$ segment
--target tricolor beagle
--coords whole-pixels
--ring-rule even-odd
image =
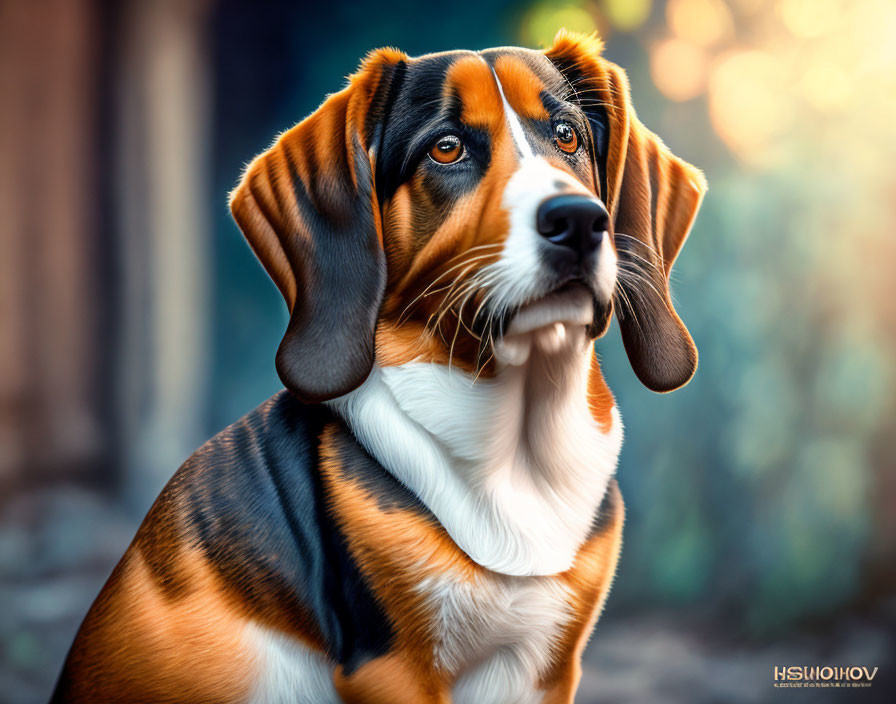
[[[673,155],[635,117],[624,72],[602,58],[599,40],[561,32],[546,52],[511,48],[443,53],[411,58],[392,48],[371,53],[347,85],[250,163],[230,202],[234,217],[285,298],[292,316],[275,360],[286,389],[208,442],[185,463],[159,497],[80,628],[59,681],[54,701],[468,703],[571,702],[579,679],[581,654],[608,593],[620,547],[623,505],[614,477],[623,426],[593,349],[615,310],[633,370],[650,389],[667,392],[687,382],[697,367],[697,350],[669,300],[668,277],[706,189],[701,173]]]

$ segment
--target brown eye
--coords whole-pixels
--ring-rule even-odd
[[[578,139],[577,134],[572,126],[565,122],[558,122],[554,128],[554,135],[557,146],[563,151],[568,153],[572,153],[576,151],[578,146]]]
[[[459,160],[463,154],[463,146],[461,140],[457,137],[453,135],[449,135],[440,138],[430,151],[430,157],[438,163],[447,164],[455,162]]]

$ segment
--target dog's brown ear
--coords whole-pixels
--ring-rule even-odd
[[[628,84],[623,70],[600,57],[602,45],[597,38],[560,31],[546,55],[568,80],[572,93],[592,122],[598,151],[602,142],[604,153],[595,154],[601,162],[601,194],[610,210],[619,262],[619,277],[615,306],[624,344],[633,370],[645,386],[659,392],[675,390],[689,381],[697,368],[697,350],[685,326],[674,309],[669,292],[669,275],[673,264],[689,232],[707,187],[702,172],[672,154],[658,137],[640,123],[631,104]]]
[[[378,139],[387,117],[389,87],[404,71],[405,55],[391,49],[371,53],[345,89],[329,97],[314,113],[283,134],[248,166],[241,182],[231,195],[230,210],[257,256],[282,293],[290,312],[290,320],[276,357],[276,367],[284,385],[306,403],[316,403],[347,393],[363,383],[373,366],[376,321],[385,283],[385,261],[381,239],[381,226],[373,174]]]
[[[702,174],[675,156],[633,116],[619,193],[610,196],[614,204],[614,237],[619,257],[619,292],[616,298],[616,309],[623,341],[631,364],[638,378],[650,389],[660,392],[671,391],[687,383],[696,371],[698,360],[697,350],[688,331],[673,307],[669,287],[670,270],[690,230],[706,188]]]

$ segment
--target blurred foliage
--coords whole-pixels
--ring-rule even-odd
[[[615,0],[506,3],[482,0],[428,8],[400,0],[369,10],[369,5],[336,4],[299,10],[287,3],[251,7],[225,1],[218,9],[215,32],[217,69],[216,193],[225,194],[248,159],[335,89],[368,49],[389,43],[412,53],[507,44],[547,45],[559,26],[602,33],[607,57],[627,68],[640,117],[679,155],[706,170],[711,190],[673,276],[674,299],[701,352],[700,370],[689,386],[668,396],[654,396],[637,384],[615,330],[597,345],[627,427],[619,475],[628,510],[623,557],[610,609],[704,603],[740,613],[744,630],[759,634],[811,616],[822,616],[859,597],[869,568],[869,542],[876,516],[892,508],[893,497],[880,493],[894,440],[894,314],[892,268],[896,225],[893,123],[896,118],[896,45],[890,36],[896,8],[883,0]],[[278,387],[272,357],[286,320],[282,304],[221,207],[219,211],[218,292],[214,425],[229,423]],[[882,538],[892,556],[896,537]]]

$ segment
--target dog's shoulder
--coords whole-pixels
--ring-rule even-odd
[[[284,390],[212,438],[189,458],[170,481],[147,516],[134,542],[159,584],[173,598],[190,587],[171,546],[200,553],[235,602],[255,623],[300,637],[345,666],[387,652],[393,635],[389,621],[350,547],[353,538],[335,513],[342,482],[360,487],[384,509],[413,506],[413,496],[366,454],[340,419],[322,405],[305,405]],[[338,449],[338,459],[329,456]]]

